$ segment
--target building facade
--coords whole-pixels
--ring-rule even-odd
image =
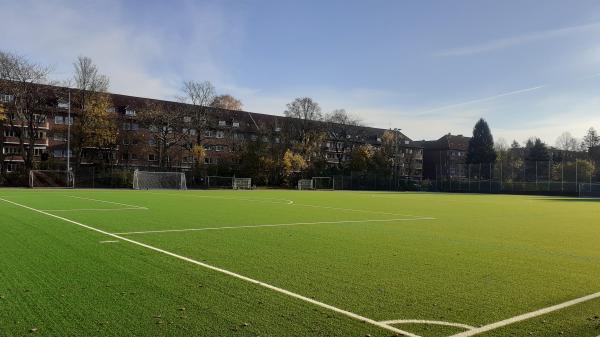
[[[107,118],[114,119],[117,129],[117,140],[109,146],[77,146],[78,140],[72,131],[81,120],[83,96],[92,94],[63,87],[36,85],[35,116],[14,101],[21,99],[10,93],[10,85],[3,85],[0,89],[0,112],[4,118],[0,120],[3,170],[8,173],[21,170],[31,160],[31,167],[43,169],[65,169],[67,158],[71,159],[71,167],[103,166],[157,170],[191,170],[195,167],[194,147],[198,145],[204,148],[203,166],[210,174],[231,173],[248,164],[248,151],[254,151],[263,155],[267,154],[275,161],[280,161],[285,151],[301,142],[294,131],[305,121],[292,118],[242,111],[227,110],[168,101],[113,94],[105,94],[111,104],[106,108]],[[384,134],[392,130],[357,126],[345,126],[322,122],[308,121],[310,130],[321,130],[323,136],[318,145],[316,160],[322,160],[329,169],[343,168],[349,161],[351,152],[356,146],[368,144],[376,148],[381,146]],[[393,131],[397,138],[394,157],[390,164],[397,172],[420,180],[422,173],[422,148],[401,132]],[[161,119],[156,121],[148,117],[149,110],[161,110]],[[32,140],[36,144],[30,154],[28,145]],[[68,150],[68,138],[70,134],[70,154]],[[36,135],[30,137],[31,129]]]
[[[417,142],[419,146],[423,147],[423,175],[424,179],[435,180],[440,177],[453,179],[458,178],[465,178],[468,173],[466,167],[466,160],[470,137],[466,137],[462,135],[458,135],[446,134],[437,140],[429,141],[424,141]]]

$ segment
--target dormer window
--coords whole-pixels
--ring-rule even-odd
[[[135,109],[130,108],[126,108],[125,113],[126,116],[135,116],[136,114],[136,113]]]
[[[183,119],[184,123],[190,123],[191,121],[191,117],[189,116],[184,116]]]
[[[238,122],[233,122],[232,125],[235,129],[236,128],[240,126],[240,123]]]
[[[221,126],[226,126],[227,122],[226,124],[226,121],[222,120],[219,120],[218,125]]]
[[[69,102],[67,101],[59,101],[57,105],[58,108],[61,109],[69,109]]]
[[[1,94],[0,92],[0,102],[3,103],[9,103],[13,101],[14,97],[11,95],[5,94]]]

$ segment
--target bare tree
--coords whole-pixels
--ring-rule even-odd
[[[50,67],[37,64],[20,55],[0,51],[0,80],[0,92],[10,96],[10,102],[4,106],[6,120],[2,127],[9,126],[16,134],[19,139],[19,151],[24,160],[24,169],[27,171],[33,168],[33,161],[35,144],[42,134],[38,132],[38,128],[46,123],[45,107],[46,101],[43,87],[38,84],[48,84],[48,76],[51,71]],[[1,172],[5,172],[6,168],[3,164]]]
[[[72,100],[77,102],[80,109],[79,113],[78,120],[74,125],[73,136],[73,148],[75,156],[76,167],[79,168],[83,155],[83,151],[84,147],[89,147],[93,144],[102,144],[102,146],[94,146],[98,152],[102,152],[105,148],[111,148],[113,144],[107,140],[112,140],[116,141],[117,130],[114,118],[110,118],[107,111],[112,105],[109,96],[103,94],[108,90],[109,80],[107,76],[100,73],[98,68],[94,63],[91,58],[83,56],[79,56],[73,64],[74,68],[74,73],[72,82],[77,90]]]
[[[329,149],[334,150],[337,161],[336,166],[340,169],[342,169],[344,156],[349,156],[349,153],[352,148],[353,142],[352,138],[357,131],[361,123],[359,119],[349,114],[343,109],[336,109],[325,116],[327,136],[327,140],[329,140]]]
[[[564,132],[557,138],[555,146],[559,149],[565,151],[577,151],[579,146],[579,141],[575,138],[572,136],[570,132]]]
[[[107,76],[100,74],[97,66],[93,62],[91,58],[83,56],[79,56],[75,62],[73,63],[75,72],[74,73],[73,80],[76,88],[83,91],[100,92],[107,92],[109,85],[109,79]]]
[[[213,100],[210,105],[212,107],[231,110],[242,110],[243,105],[240,100],[237,99],[230,95],[226,94],[224,95],[215,96]]]
[[[153,103],[148,103],[146,107],[138,114],[139,119],[143,126],[148,129],[155,144],[155,152],[158,158],[159,167],[162,168],[170,166],[172,161],[170,160],[171,156],[175,154],[171,149],[184,146],[187,139],[188,134],[183,131],[184,126],[183,118],[186,114],[186,109],[172,105],[166,106],[165,104]]]
[[[292,102],[287,104],[287,108],[284,112],[285,117],[291,117],[286,128],[286,135],[290,141],[296,143],[299,151],[308,159],[312,157],[320,157],[319,151],[325,136],[322,123],[316,123],[322,121],[322,116],[321,109],[318,103],[307,97],[297,98]]]
[[[196,143],[201,144],[208,119],[208,107],[210,103],[212,103],[215,97],[215,89],[211,82],[207,81],[202,82],[190,81],[184,81],[181,91],[182,92],[182,96],[177,97],[180,102],[187,103],[194,105],[192,120],[191,125],[196,131]]]

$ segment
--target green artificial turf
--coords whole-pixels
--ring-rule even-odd
[[[413,193],[254,191],[0,190],[0,197],[112,233],[196,229],[200,230],[127,234],[122,236],[267,283],[377,321],[405,319],[435,320],[481,326],[600,291],[600,201],[551,197]],[[29,335],[56,336],[393,336],[392,332],[242,280],[123,241],[102,243],[113,238],[0,200],[0,337]],[[600,336],[600,300],[595,300],[481,334],[485,336],[559,335]],[[408,324],[393,325],[424,337],[448,336],[464,330],[454,327]]]

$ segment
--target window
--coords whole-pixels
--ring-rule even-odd
[[[226,121],[222,120],[219,120],[218,125],[221,126],[225,126],[227,125]]]
[[[268,142],[268,137],[264,136],[260,139],[264,142]]]
[[[279,142],[280,144],[280,138],[279,137],[275,137],[274,140],[274,142],[278,144]]]
[[[194,136],[198,135],[197,134],[197,133],[196,129],[190,129],[189,131],[189,135]]]
[[[409,145],[410,143],[410,141],[409,140],[405,140],[405,145]]]
[[[116,111],[115,107],[110,107],[108,108],[107,108],[106,112],[110,113],[114,113]]]
[[[205,164],[214,165],[218,163],[218,162],[217,158],[205,157],[204,160]]]
[[[130,159],[135,160],[139,159],[138,158],[136,153],[131,153],[130,155]]]
[[[154,154],[149,154],[148,157],[148,161],[156,161],[157,159],[156,160],[156,155]]]
[[[281,128],[280,127],[276,127],[275,130],[275,132],[280,132],[281,130]]]
[[[18,133],[14,130],[4,130],[4,133],[5,137],[18,137],[17,134]]]
[[[0,94],[0,102],[5,103],[9,103],[13,101],[14,97],[12,95],[4,94]]]
[[[53,136],[53,140],[60,141],[65,141],[66,139],[66,138],[64,133],[54,133]]]
[[[148,142],[149,145],[151,146],[155,146],[156,144],[156,143],[155,139],[150,139]]]
[[[54,123],[57,124],[64,124],[64,117],[62,116],[55,116]]]
[[[123,145],[129,145],[129,140],[127,139],[123,139]]]
[[[135,123],[132,123],[126,122],[124,123],[123,124],[123,130],[128,130],[135,131],[139,129],[139,124]]]
[[[215,145],[214,147],[214,151],[221,152],[224,150],[224,146],[220,145]]]
[[[131,126],[131,130],[135,131],[138,130],[139,130],[139,124],[136,123],[132,123]]]
[[[234,128],[238,128],[240,125],[240,123],[238,122],[233,122],[232,125]]]
[[[126,108],[125,113],[126,116],[136,116],[136,112],[135,109],[130,108]]]
[[[73,117],[64,117],[64,123],[68,125],[72,125],[73,123]]]
[[[63,109],[69,109],[69,102],[63,101],[59,101],[57,105],[58,108]]]
[[[257,140],[257,136],[255,135],[251,135],[251,139],[252,141],[256,141]]]
[[[37,124],[42,124],[46,123],[46,115],[34,114],[34,119]]]
[[[217,131],[216,134],[216,138],[222,139],[223,137],[224,139],[224,132],[222,131]]]
[[[184,115],[183,120],[185,123],[190,123],[191,121],[191,117],[189,116],[185,116]]]
[[[205,137],[210,138],[214,137],[214,134],[212,130],[206,130],[204,133]]]

